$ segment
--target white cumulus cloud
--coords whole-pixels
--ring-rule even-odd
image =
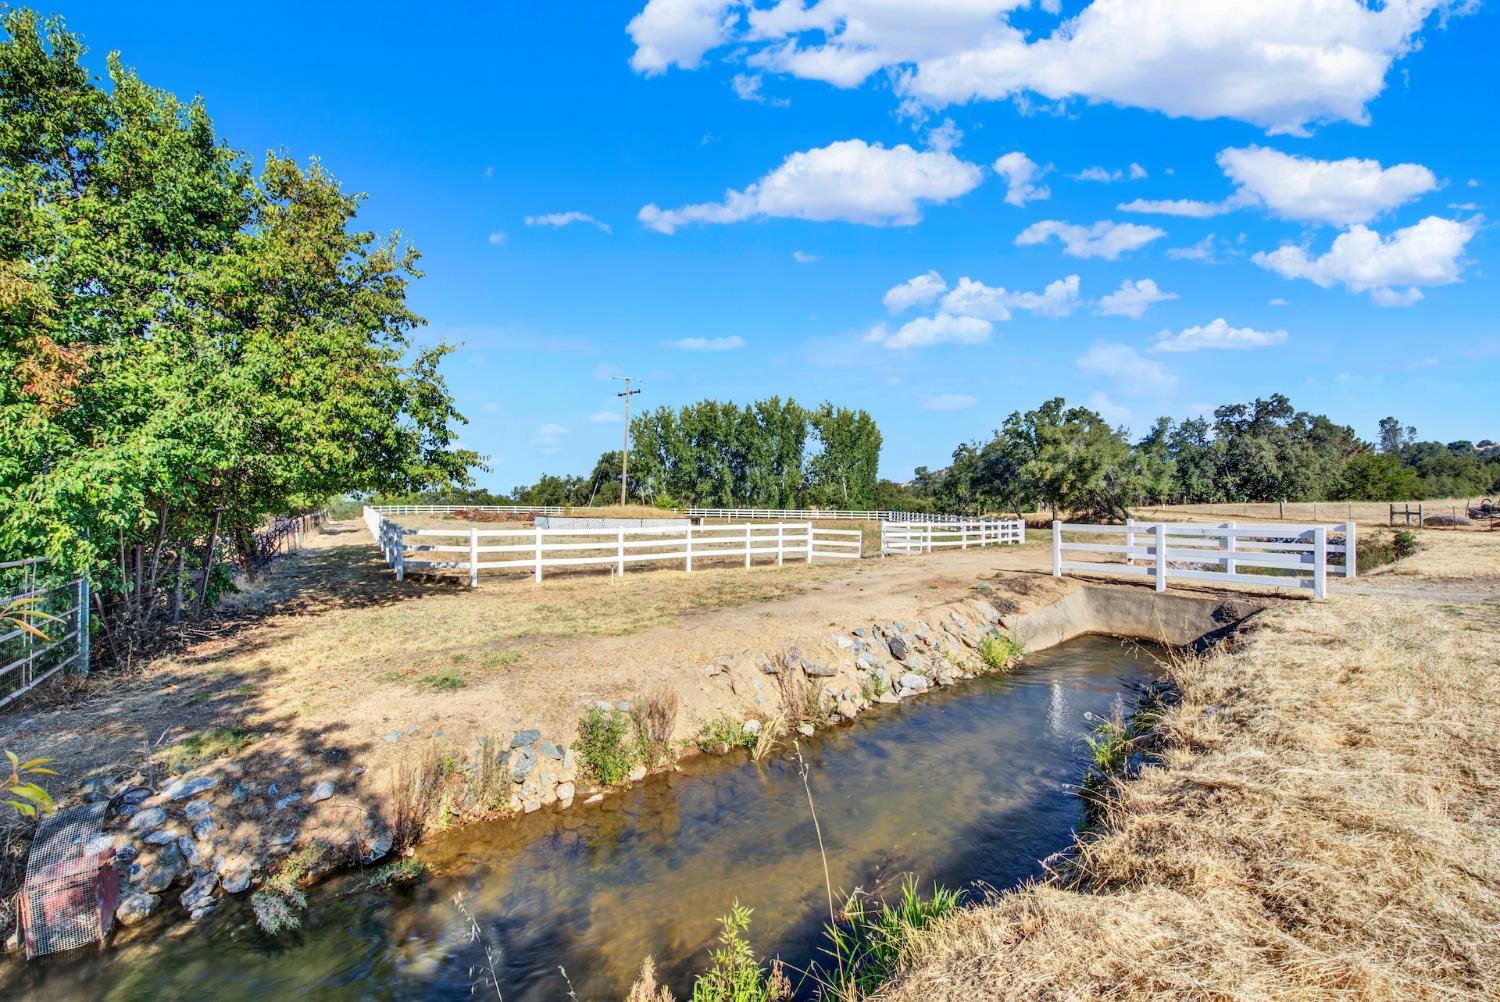
[[[1235,192],[1218,202],[1189,199],[1137,199],[1117,206],[1122,211],[1205,218],[1246,207],[1260,206],[1285,219],[1342,226],[1367,222],[1438,187],[1434,172],[1419,164],[1405,163],[1385,167],[1375,160],[1352,158],[1325,160],[1283,153],[1269,148],[1253,146],[1245,148],[1226,148],[1216,158],[1227,177],[1237,185]]]
[[[1035,163],[1023,152],[1015,151],[1003,155],[994,162],[993,168],[1007,183],[1007,191],[1004,201],[1015,206],[1022,206],[1028,201],[1048,199],[1051,193],[1048,187],[1035,183],[1047,171]]]
[[[905,282],[891,288],[884,294],[882,302],[891,313],[898,313],[917,305],[925,305],[934,301],[947,289],[947,283],[936,270],[931,270],[926,273],[915,276]]]
[[[689,337],[661,342],[664,347],[690,351],[729,351],[744,347],[745,341],[739,335],[709,338],[699,337]]]
[[[1023,246],[1042,243],[1055,236],[1062,242],[1065,253],[1073,257],[1115,260],[1122,254],[1139,248],[1165,235],[1164,231],[1154,227],[1104,220],[1089,226],[1077,225],[1055,220],[1043,220],[1028,227],[1015,238],[1016,245]]]
[[[1134,180],[1141,180],[1148,176],[1147,172],[1140,164],[1132,162],[1126,170],[1118,169],[1111,170],[1101,166],[1091,166],[1072,176],[1075,180],[1108,183],[1118,182],[1125,179]]]
[[[1328,161],[1283,153],[1273,149],[1253,146],[1248,148],[1226,148],[1217,159],[1227,176],[1238,184],[1242,193],[1284,219],[1343,225],[1364,223],[1437,187],[1437,177],[1425,166],[1406,162],[1386,168],[1375,160],[1352,158]]]
[[[1206,349],[1246,350],[1283,344],[1289,336],[1285,330],[1261,331],[1250,328],[1233,328],[1221,317],[1205,325],[1186,328],[1175,335],[1165,330],[1159,333],[1151,350],[1161,352],[1190,352]]]
[[[941,312],[931,317],[919,317],[905,323],[896,332],[891,332],[882,324],[871,330],[865,337],[866,342],[880,344],[889,349],[903,350],[948,343],[967,344],[979,344],[988,340],[993,330],[991,322],[980,318],[959,316]]]
[[[1080,304],[1080,277],[1075,274],[1049,283],[1041,293],[1010,291],[1002,287],[993,287],[965,276],[943,300],[943,310],[951,314],[977,317],[993,321],[1010,320],[1012,309],[1019,309],[1054,318],[1067,316],[1074,312]]]
[[[560,212],[529,216],[524,217],[525,226],[540,226],[560,228],[579,223],[591,225],[606,233],[611,232],[611,227],[587,213],[576,211]]]
[[[626,29],[637,47],[631,59],[632,68],[649,76],[663,72],[674,64],[687,70],[697,67],[705,52],[729,40],[731,31],[738,18],[737,3],[720,0],[650,0],[642,11],[629,22]]]
[[[641,209],[637,217],[647,227],[667,234],[688,223],[729,223],[762,218],[797,218],[818,221],[840,220],[871,225],[911,225],[919,221],[923,203],[944,203],[965,194],[981,183],[982,169],[942,151],[918,151],[904,144],[889,148],[855,139],[792,154],[779,167],[743,190],[729,190],[722,201],[663,209],[652,203]]]
[[[1101,315],[1118,315],[1139,319],[1151,305],[1159,302],[1178,299],[1178,294],[1162,291],[1152,279],[1130,280],[1126,279],[1116,291],[1103,296],[1099,301],[1095,312]]]
[[[853,88],[883,70],[892,73],[896,95],[906,105],[930,109],[979,100],[1099,101],[1197,119],[1234,118],[1277,132],[1298,133],[1324,121],[1368,122],[1367,105],[1383,90],[1390,66],[1415,48],[1428,21],[1476,8],[1470,0],[1393,0],[1377,5],[1358,0],[1260,0],[1232,3],[1179,0],[1094,0],[1048,31],[1011,25],[1011,12],[1032,6],[1024,0],[783,0],[761,7],[740,0],[651,0],[627,28],[637,47],[631,63],[640,73],[659,73],[671,65],[693,68],[712,49],[724,47],[727,59],[743,59],[753,68]],[[1043,0],[1041,9],[1054,14],[1061,5]]]
[[[816,255],[811,254],[800,250],[793,250],[792,255],[795,262],[799,264],[807,264],[816,263],[820,258]]]
[[[623,417],[620,413],[613,411],[600,411],[594,413],[589,416],[589,422],[597,424],[610,424],[623,422]]]
[[[1287,244],[1271,252],[1257,252],[1252,259],[1257,265],[1289,279],[1306,279],[1326,289],[1340,283],[1352,292],[1369,292],[1378,306],[1409,306],[1422,296],[1417,288],[1451,284],[1461,279],[1463,251],[1479,226],[1479,217],[1461,222],[1431,215],[1408,227],[1396,230],[1388,238],[1363,225],[1355,225],[1336,237],[1327,252],[1315,257],[1304,247]],[[1394,291],[1396,286],[1409,287],[1403,292]]]

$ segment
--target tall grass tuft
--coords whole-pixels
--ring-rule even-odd
[[[428,822],[441,800],[445,772],[442,753],[435,743],[429,743],[418,756],[403,758],[395,769],[392,785],[393,825],[393,845],[397,852],[403,851],[419,841]]]
[[[680,701],[677,692],[665,686],[659,686],[634,703],[631,711],[641,758],[649,765],[656,765],[663,761],[671,751],[672,737],[679,711]]]
[[[892,903],[871,902],[860,895],[852,896],[845,906],[842,920],[824,927],[829,943],[828,952],[838,961],[835,981],[823,983],[821,997],[839,1002],[859,1002],[889,980],[910,955],[912,947],[922,932],[959,907],[963,896],[958,890],[935,885],[929,896],[921,895],[916,875],[908,874],[903,878],[899,897]]]

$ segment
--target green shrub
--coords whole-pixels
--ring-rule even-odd
[[[641,759],[640,743],[632,732],[633,728],[629,716],[619,710],[595,705],[589,708],[579,722],[578,737],[573,746],[578,753],[585,774],[595,782],[605,785],[615,785],[625,780],[631,770]]]
[[[900,897],[891,904],[869,903],[867,899],[853,897],[845,904],[843,921],[837,925],[825,925],[825,933],[831,944],[828,951],[835,959],[834,984],[828,985],[823,997],[848,1002],[866,998],[890,979],[908,955],[918,934],[958,908],[962,899],[961,892],[935,885],[929,897],[920,894],[916,877],[908,873],[903,879]]]
[[[426,675],[417,680],[417,684],[441,691],[451,691],[466,687],[466,680],[462,675],[449,671],[445,671],[437,674]]]
[[[1392,540],[1394,552],[1396,559],[1404,559],[1413,555],[1420,549],[1420,543],[1416,534],[1404,528],[1395,530]]]
[[[791,997],[792,988],[779,963],[774,961],[769,970],[764,971],[745,937],[752,909],[741,906],[736,900],[729,914],[721,918],[720,947],[710,953],[712,963],[709,969],[695,979],[691,1002],[777,1002]]]
[[[734,748],[753,750],[757,743],[757,736],[747,732],[741,723],[727,716],[721,716],[702,724],[695,738],[695,742],[700,750],[706,753],[724,754]]]
[[[996,631],[988,634],[982,639],[978,648],[980,655],[991,670],[1004,671],[1011,669],[1024,653],[1024,647],[1007,635]]]

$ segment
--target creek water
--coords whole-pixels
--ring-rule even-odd
[[[494,997],[494,986],[481,983],[487,945],[505,1001],[525,1002],[622,999],[648,953],[681,999],[690,992],[692,972],[705,965],[719,916],[736,901],[753,909],[750,938],[757,951],[800,967],[823,958],[821,928],[828,915],[823,863],[797,759],[779,752],[756,764],[743,756],[701,757],[597,804],[465,828],[421,849],[432,871],[413,887],[368,891],[368,875],[346,874],[311,891],[301,930],[272,938],[259,932],[243,902],[227,902],[201,925],[103,953],[81,950],[0,973],[0,995],[11,998],[116,1000],[455,999]],[[896,706],[885,706],[801,744],[835,892],[893,886],[906,873],[955,887],[1004,889],[1039,872],[1038,860],[1066,846],[1083,810],[1074,790],[1085,768],[1090,719],[1130,710],[1137,686],[1154,674],[1153,649],[1107,637],[1084,637],[1027,657],[1012,675],[968,680]],[[454,899],[457,894],[479,930],[480,939]]]

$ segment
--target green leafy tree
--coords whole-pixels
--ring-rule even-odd
[[[346,194],[326,169],[271,154],[260,169],[217,137],[202,101],[185,102],[146,84],[111,54],[107,88],[89,77],[80,62],[84,49],[62,22],[19,9],[5,16],[0,64],[0,553],[49,555],[62,567],[89,572],[111,601],[105,625],[113,642],[126,643],[181,613],[184,583],[193,578],[201,602],[225,544],[247,553],[254,530],[275,514],[314,506],[344,491],[411,490],[464,480],[478,456],[453,446],[457,415],[438,368],[447,346],[413,349],[410,332],[423,322],[405,304],[418,255],[396,237],[381,239],[354,226],[361,196]]]

